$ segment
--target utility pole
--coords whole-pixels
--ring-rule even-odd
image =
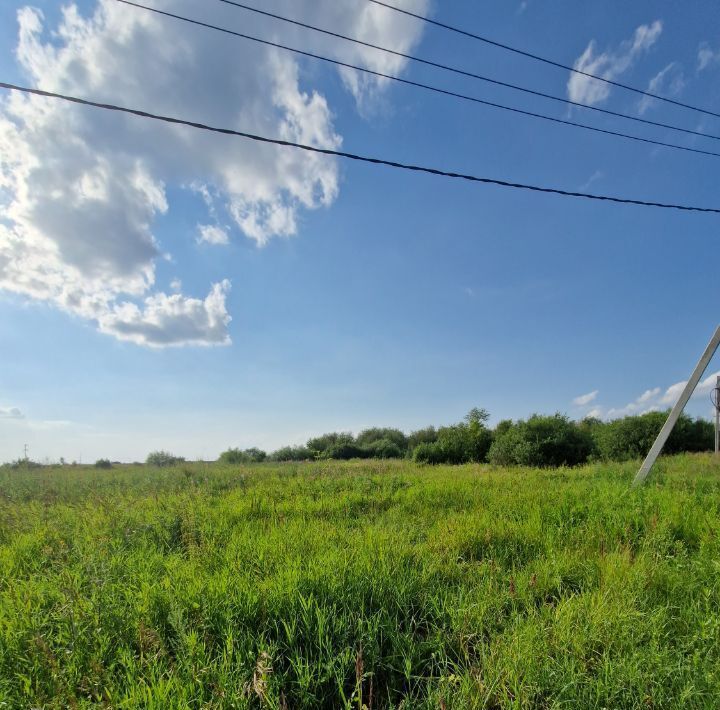
[[[711,400],[713,403],[715,410],[715,456],[717,457],[720,453],[720,375],[718,375],[716,379],[716,386],[711,393]]]
[[[714,354],[720,344],[720,326],[718,326],[677,401],[673,407],[666,421],[646,457],[633,482],[633,487],[641,484],[648,475],[682,412]]]
[[[28,459],[28,451],[29,449],[28,444],[24,444],[24,460],[27,461]]]

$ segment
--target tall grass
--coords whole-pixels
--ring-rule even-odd
[[[74,707],[151,708],[550,708],[716,707],[720,686],[720,469],[708,455],[686,455],[664,460],[648,486],[635,492],[628,489],[636,464],[596,465],[574,470],[494,469],[486,466],[418,467],[406,462],[221,465],[185,465],[175,468],[122,467],[107,472],[83,467],[0,472],[0,708]]]

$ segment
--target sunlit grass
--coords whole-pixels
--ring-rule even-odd
[[[504,470],[486,466],[420,467],[402,461],[232,466],[191,464],[169,469],[118,467],[108,471],[74,468],[0,471],[0,707],[227,708],[353,708],[716,707],[720,688],[720,468],[709,455],[686,455],[664,460],[645,489],[629,490],[636,464],[594,465],[575,470]]]

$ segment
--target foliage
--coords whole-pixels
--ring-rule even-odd
[[[258,463],[264,461],[267,457],[267,453],[255,447],[243,450],[236,448],[231,448],[225,451],[220,454],[219,461],[223,463],[232,464]]]
[[[488,458],[491,463],[504,466],[516,465],[546,467],[557,466],[575,466],[586,462],[593,451],[593,440],[590,433],[569,420],[566,416],[556,414],[552,416],[533,415],[526,421],[518,421],[496,437],[489,450]]]
[[[161,450],[152,452],[147,456],[146,463],[147,465],[161,467],[174,466],[185,461],[184,457],[175,456],[166,451]]]
[[[369,458],[375,458],[384,459],[397,458],[403,458],[406,449],[402,449],[395,441],[387,438],[377,439],[366,445],[363,448]]]
[[[408,439],[406,435],[398,429],[392,428],[382,428],[376,427],[361,431],[357,437],[355,442],[359,447],[371,450],[373,445],[377,442],[382,441],[388,441],[395,445],[400,451],[402,456],[408,447]]]
[[[270,454],[269,459],[276,462],[291,461],[304,461],[313,458],[313,456],[308,448],[301,446],[291,447],[293,446],[286,446],[275,451]]]
[[[97,460],[94,464],[96,468],[105,469],[112,469],[112,464],[110,460],[106,458],[102,458]]]
[[[193,463],[159,469],[126,466],[107,472],[84,466],[0,471],[0,706],[10,708],[295,708],[586,708],[712,708],[720,694],[720,587],[716,565],[720,552],[720,475],[712,455],[694,454],[662,459],[649,487],[629,489],[637,464],[595,464],[570,471],[457,466],[418,467],[407,461],[320,462],[251,466]]]
[[[650,412],[639,416],[630,416],[594,426],[592,432],[599,456],[604,459],[621,461],[645,456],[649,450],[668,416],[668,412]],[[665,445],[664,452],[670,454],[685,451],[702,451],[711,450],[714,446],[714,428],[712,423],[698,419],[694,420],[685,415],[681,415]]]
[[[344,445],[354,446],[355,442],[351,433],[343,432],[341,433],[336,432],[330,433],[309,439],[307,443],[307,448],[310,452],[313,458],[333,458],[330,456],[331,450],[337,451],[341,451]]]
[[[437,439],[437,431],[434,426],[427,426],[429,427],[412,432],[408,437],[408,450],[413,451],[419,444],[434,443]]]

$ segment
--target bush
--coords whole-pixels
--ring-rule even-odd
[[[110,460],[108,459],[98,459],[95,463],[95,467],[101,469],[108,469],[112,468],[112,464]]]
[[[369,458],[368,451],[351,442],[340,442],[330,446],[321,454],[321,458],[341,460],[347,460],[355,458]]]
[[[175,456],[165,451],[158,451],[152,452],[147,456],[146,463],[148,465],[162,467],[173,466],[185,461],[184,457]]]
[[[599,456],[603,459],[621,461],[643,457],[647,454],[668,416],[667,412],[651,412],[637,416],[630,416],[615,420],[593,427],[592,432]],[[714,446],[714,428],[712,423],[700,419],[694,420],[683,414],[678,420],[663,449],[663,453],[670,454],[686,451],[699,451],[712,450]]]
[[[444,455],[437,442],[421,442],[413,450],[413,459],[416,463],[435,464],[444,463]]]
[[[557,414],[553,416],[544,416],[534,415],[526,421],[518,421],[496,437],[489,450],[489,461],[497,465],[518,465],[544,467],[568,465],[573,466],[585,463],[593,452],[594,446],[592,437],[589,432],[582,429],[563,415]]]
[[[303,446],[298,446],[294,447],[290,446],[286,446],[281,448],[269,455],[270,460],[279,462],[286,461],[303,461],[313,458],[310,450]]]
[[[307,443],[307,448],[310,452],[313,458],[336,458],[328,453],[331,449],[337,451],[341,450],[343,446],[354,446],[355,442],[351,433],[328,433],[321,436],[312,438]]]
[[[408,437],[401,431],[394,428],[376,428],[365,429],[356,437],[356,444],[361,447],[369,450],[371,446],[381,441],[389,441],[403,453],[408,449]]]
[[[484,425],[489,416],[485,410],[475,408],[466,415],[464,422],[451,426],[441,428],[435,432],[435,440],[420,443],[413,449],[413,459],[418,462],[435,464],[439,463],[458,464],[469,462],[484,462],[493,440],[493,433]]]
[[[264,461],[267,457],[267,453],[255,447],[243,450],[236,448],[231,448],[221,453],[219,458],[219,462],[227,464],[257,463]]]
[[[404,455],[404,450],[400,448],[396,442],[389,439],[380,439],[375,441],[364,447],[367,455],[373,458],[387,459],[394,458],[402,458]]]
[[[421,444],[428,443],[434,443],[437,439],[437,431],[434,426],[430,426],[413,432],[408,436],[408,449],[412,451]]]

